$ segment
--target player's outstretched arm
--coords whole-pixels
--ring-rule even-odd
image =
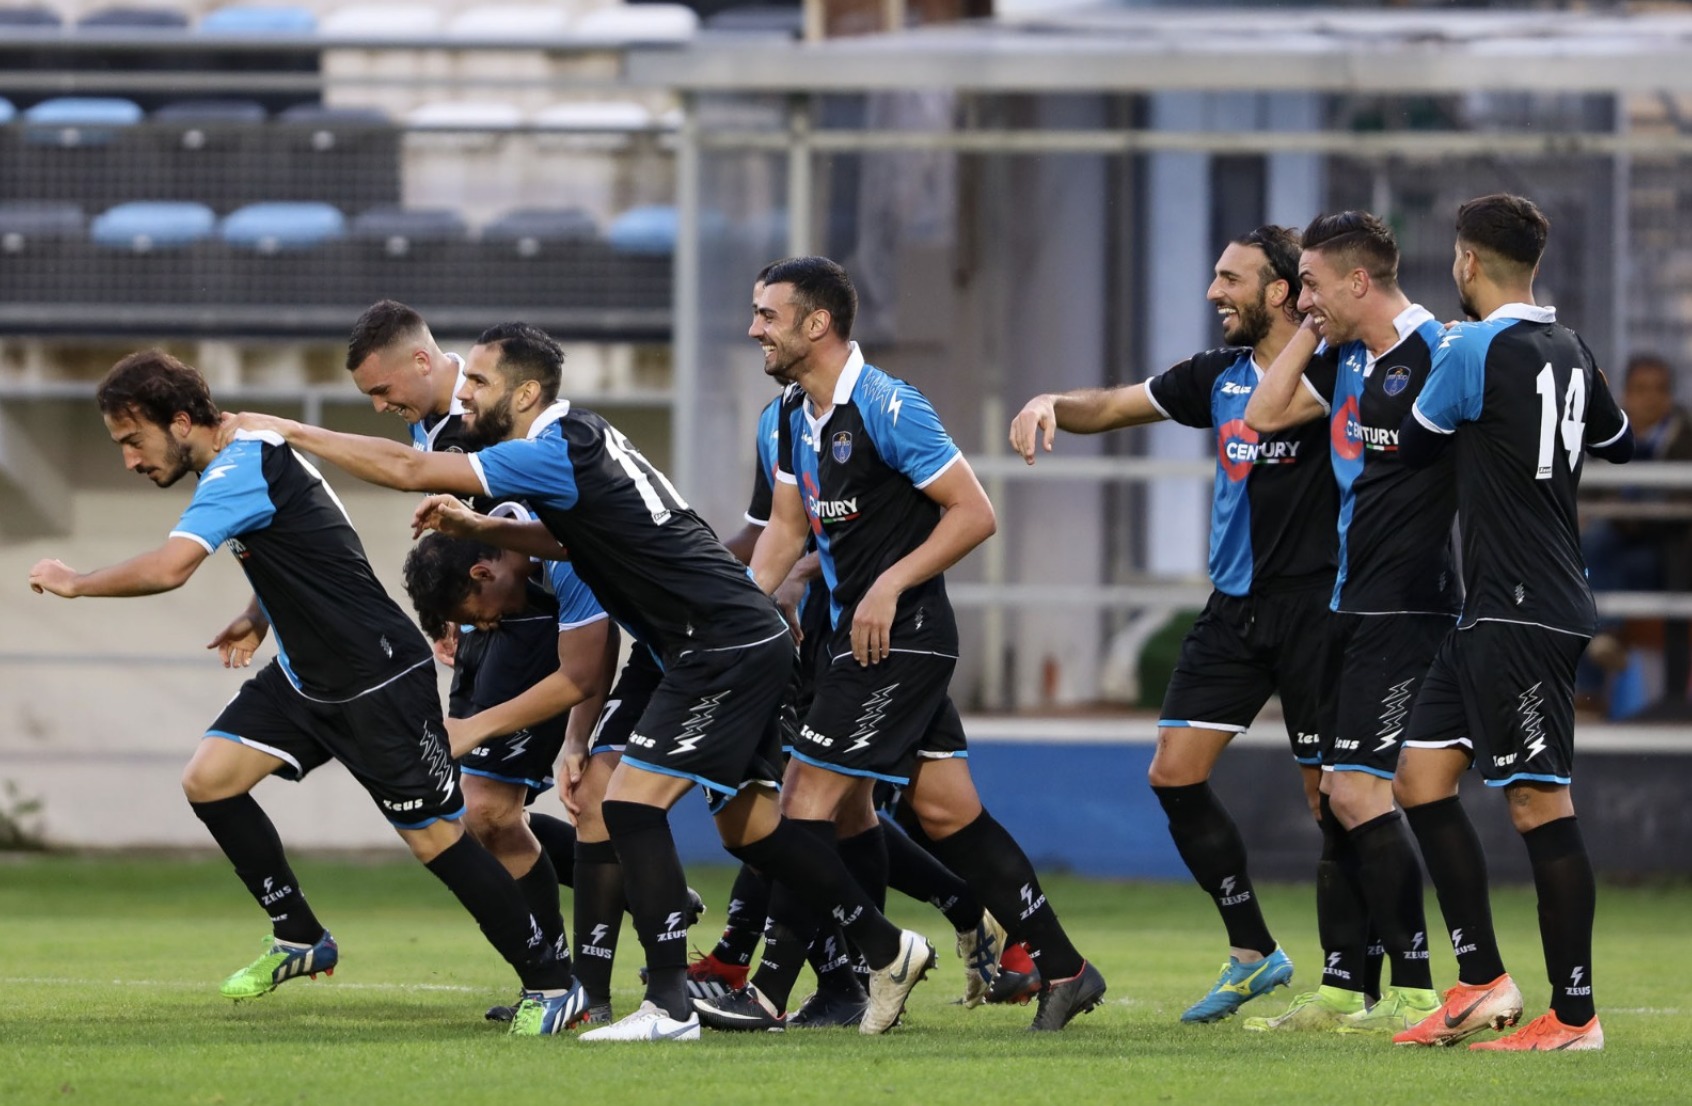
[[[225,417],[218,445],[223,447],[237,430],[275,432],[296,449],[309,452],[366,482],[403,491],[449,492],[464,495],[482,494],[485,490],[466,454],[442,452],[425,452],[389,439],[337,432],[274,416],[245,412]]]
[[[162,546],[115,565],[81,574],[57,559],[41,559],[29,572],[29,585],[37,594],[49,592],[65,598],[90,597],[123,597],[152,595],[176,589],[185,583],[208,555],[205,547],[190,539],[173,536]]]
[[[523,729],[557,717],[592,696],[602,695],[608,686],[605,662],[605,645],[609,619],[603,619],[558,634],[559,668],[514,698],[465,718],[445,720],[453,757],[458,759],[489,739]]]
[[[921,490],[944,509],[942,516],[926,540],[888,568],[872,584],[852,615],[852,642],[854,655],[860,664],[872,664],[886,658],[891,647],[890,632],[900,594],[907,589],[941,574],[996,532],[996,517],[992,504],[966,460],[961,455]]]
[[[1165,417],[1147,397],[1145,383],[1101,389],[1085,389],[1058,394],[1044,394],[1033,397],[1013,420],[1010,430],[1010,443],[1028,464],[1033,464],[1037,446],[1050,453],[1057,430],[1088,434],[1159,421]]]
[[[1307,315],[1298,329],[1266,371],[1248,402],[1244,415],[1248,427],[1259,433],[1271,433],[1307,422],[1324,414],[1323,405],[1303,380],[1304,371],[1317,348],[1320,338],[1314,315]]]
[[[773,594],[786,579],[804,553],[808,527],[804,508],[796,483],[778,479],[773,490],[771,517],[754,548],[750,567],[757,585],[768,594]]]
[[[253,656],[271,627],[255,595],[242,613],[233,620],[208,643],[206,649],[217,649],[221,662],[225,668],[249,667]]]
[[[479,514],[454,495],[432,495],[423,500],[413,513],[413,538],[419,537],[428,530],[436,530],[452,537],[471,539],[501,548],[515,550],[543,560],[567,560],[570,556],[541,522]]]

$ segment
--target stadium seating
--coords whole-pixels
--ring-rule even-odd
[[[205,15],[197,25],[201,33],[230,35],[266,34],[308,35],[317,29],[317,16],[310,10],[303,7],[283,5],[235,4],[213,10]]]
[[[134,101],[110,97],[64,97],[40,101],[22,112],[17,144],[0,165],[0,201],[51,199],[78,203],[90,210],[100,210],[127,199],[153,195],[141,143],[133,133],[144,114]]]
[[[226,278],[219,288],[219,299],[244,304],[310,305],[340,303],[348,300],[350,288],[342,243],[346,235],[346,219],[339,209],[327,203],[305,202],[248,204],[225,217],[217,231],[224,248],[213,253],[219,270]]]
[[[454,305],[462,301],[467,289],[474,286],[479,271],[465,220],[458,212],[444,209],[377,208],[357,215],[350,225],[351,275],[359,299],[392,298],[420,306]]]
[[[157,167],[155,178],[158,197],[203,202],[220,213],[273,195],[264,173],[266,112],[259,103],[249,100],[197,100],[169,103],[150,116],[147,132]]]
[[[284,111],[276,120],[265,171],[269,199],[281,201],[320,201],[332,203],[346,213],[400,202],[399,130],[385,113],[372,108],[346,108],[300,105]]]
[[[207,287],[205,245],[216,225],[216,216],[206,205],[184,202],[146,201],[121,204],[96,217],[90,227],[90,238],[96,250],[82,281],[86,299],[103,304],[181,304],[203,299]]]
[[[78,263],[88,252],[86,220],[83,209],[74,204],[46,202],[0,203],[0,302],[60,303],[77,298],[76,286],[84,267]]]

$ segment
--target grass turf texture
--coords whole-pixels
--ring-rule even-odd
[[[1188,885],[1137,885],[1054,878],[1045,885],[1076,941],[1111,983],[1106,1005],[1054,1036],[1024,1034],[1034,1007],[963,1009],[948,1004],[962,989],[949,929],[935,911],[898,899],[894,918],[926,932],[941,950],[940,970],[915,992],[905,1026],[880,1039],[843,1031],[779,1036],[710,1034],[697,1044],[597,1046],[565,1038],[514,1040],[480,1017],[487,1004],[511,1000],[515,982],[450,895],[414,863],[299,860],[295,870],[342,947],[336,978],[292,981],[265,999],[234,1004],[215,993],[220,979],[255,955],[266,924],[222,860],[53,857],[0,858],[0,1102],[171,1103],[175,1104],[515,1102],[542,1096],[576,1102],[892,1103],[1297,1102],[1685,1102],[1692,1093],[1692,1003],[1680,965],[1692,888],[1601,888],[1595,975],[1609,1049],[1605,1053],[1527,1056],[1393,1048],[1380,1038],[1245,1033],[1237,1022],[1182,1027],[1176,1016],[1208,986],[1222,957],[1222,930],[1202,894]],[[1535,1017],[1548,1000],[1530,892],[1508,888],[1494,899],[1504,951]],[[1261,891],[1272,924],[1299,966],[1293,989],[1313,987],[1319,973],[1311,887],[1271,886]],[[689,874],[713,908],[693,937],[708,948],[720,924],[730,870],[701,868]],[[638,1002],[639,941],[625,927],[617,970],[617,1012]],[[1282,990],[1248,1005],[1247,1014],[1279,1011],[1295,991]],[[1435,951],[1436,986],[1455,981],[1450,955]]]

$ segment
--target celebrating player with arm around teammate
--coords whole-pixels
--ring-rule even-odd
[[[340,503],[318,473],[273,432],[220,430],[220,415],[199,373],[159,350],[133,354],[114,366],[98,388],[98,404],[127,467],[166,488],[192,470],[200,479],[193,499],[163,547],[114,566],[81,575],[58,561],[40,561],[29,575],[32,588],[68,597],[147,595],[180,588],[218,545],[227,543],[254,587],[254,604],[215,639],[226,665],[245,664],[274,624],[279,655],[246,683],[209,728],[183,774],[183,786],[192,807],[273,923],[263,956],[225,981],[221,993],[237,999],[261,996],[288,979],[334,968],[339,949],[306,903],[274,827],[249,792],[269,774],[297,780],[332,758],[341,761],[367,790],[419,860],[457,896],[522,980],[526,1002],[546,1007],[547,1019],[513,1025],[513,1033],[553,1033],[582,1014],[586,996],[536,922],[512,876],[458,824],[465,807],[443,729],[433,664],[425,639],[378,583]]]
[[[471,514],[442,497],[420,507],[418,523],[551,558],[567,547],[572,565],[609,614],[655,653],[664,670],[609,782],[602,810],[648,965],[647,999],[631,1016],[583,1035],[584,1041],[695,1040],[699,1029],[685,994],[688,892],[666,813],[696,783],[706,789],[724,841],[734,855],[800,891],[815,909],[837,917],[873,967],[870,998],[886,1012],[873,1031],[889,1029],[934,952],[922,936],[891,925],[847,872],[836,853],[781,818],[772,789],[779,772],[778,710],[794,662],[791,637],[781,615],[665,477],[617,429],[598,416],[557,399],[563,352],[548,336],[524,324],[505,324],[485,332],[467,360],[462,400],[482,434],[500,442],[468,456],[420,452],[386,440],[338,433],[262,416],[242,415],[242,425],[269,428],[367,481],[394,488],[523,498],[540,518],[541,526]],[[506,356],[513,344],[527,352],[521,358]]]
[[[1229,957],[1211,990],[1181,1015],[1184,1022],[1211,1022],[1230,1016],[1245,1002],[1291,980],[1293,963],[1271,936],[1247,871],[1245,843],[1207,781],[1227,742],[1247,729],[1273,692],[1281,696],[1294,760],[1300,765],[1307,802],[1316,810],[1321,746],[1331,724],[1326,608],[1334,583],[1337,492],[1327,459],[1327,424],[1319,418],[1262,435],[1245,423],[1245,406],[1299,326],[1298,236],[1287,228],[1264,226],[1230,243],[1217,262],[1207,297],[1221,315],[1226,348],[1202,352],[1141,384],[1034,397],[1011,425],[1010,444],[1032,465],[1038,449],[1050,450],[1057,429],[1088,434],[1168,419],[1213,432],[1216,451],[1209,566],[1215,591],[1184,641],[1164,702],[1149,780],[1169,819],[1170,834],[1194,878],[1212,898],[1228,931]],[[1299,386],[1310,391],[1313,416],[1327,409],[1317,363]]]
[[[1594,1005],[1591,948],[1597,890],[1571,799],[1575,663],[1596,628],[1596,614],[1579,547],[1576,498],[1585,453],[1622,463],[1632,458],[1632,432],[1585,343],[1534,300],[1533,282],[1550,224],[1534,203],[1515,195],[1495,194],[1468,201],[1457,212],[1453,275],[1464,312],[1474,321],[1449,330],[1434,352],[1431,376],[1401,429],[1400,448],[1406,464],[1427,464],[1444,451],[1453,453],[1465,596],[1460,620],[1440,646],[1410,715],[1395,789],[1428,867],[1457,958],[1459,978],[1437,1011],[1393,1039],[1399,1044],[1451,1045],[1482,1031],[1516,1024],[1523,1010],[1523,996],[1504,968],[1493,929],[1481,842],[1458,799],[1459,779],[1472,764],[1488,786],[1504,788],[1513,824],[1525,841],[1534,877],[1552,1009],[1511,1035],[1470,1045],[1483,1050],[1593,1050],[1605,1043]]]
[[[993,506],[922,393],[867,363],[850,334],[858,299],[847,272],[828,258],[802,256],[773,265],[755,302],[749,335],[764,348],[765,372],[792,380],[782,405],[772,514],[754,552],[752,569],[761,587],[773,592],[814,536],[830,601],[830,626],[816,662],[814,697],[794,743],[785,809],[821,841],[880,833],[870,796],[877,780],[900,784],[938,859],[961,878],[1010,935],[1035,949],[1044,979],[1033,1029],[1056,1030],[1103,999],[1105,980],[1072,946],[1021,847],[981,805],[969,773],[964,731],[948,690],[958,653],[958,629],[941,574],[996,530]],[[884,896],[888,872],[883,845],[878,870],[862,864],[858,878],[877,881],[871,895]],[[865,1024],[879,1016],[873,996]]]
[[[1461,599],[1451,530],[1457,499],[1449,457],[1429,468],[1402,465],[1398,450],[1400,425],[1427,380],[1432,352],[1445,333],[1431,313],[1410,301],[1397,284],[1399,250],[1389,226],[1369,213],[1350,211],[1316,218],[1303,232],[1300,271],[1305,322],[1272,366],[1245,410],[1247,423],[1262,432],[1297,423],[1331,408],[1330,456],[1340,492],[1338,571],[1332,601],[1338,685],[1337,723],[1324,742],[1320,823],[1325,843],[1317,883],[1325,964],[1320,987],[1298,997],[1283,1015],[1247,1019],[1247,1029],[1397,1031],[1422,1019],[1440,1004],[1430,979],[1418,861],[1391,792],[1408,711],[1440,641],[1454,623]],[[1366,1010],[1363,973],[1371,921],[1390,959],[1392,987]],[[1302,384],[1313,354],[1323,363],[1321,397]]]

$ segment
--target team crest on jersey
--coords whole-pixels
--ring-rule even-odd
[[[852,434],[847,431],[842,431],[835,434],[832,439],[831,451],[834,462],[843,464],[848,461],[852,453]]]
[[[1409,385],[1411,373],[1406,366],[1393,366],[1387,371],[1383,384],[1383,389],[1388,396],[1396,396],[1402,393]]]

